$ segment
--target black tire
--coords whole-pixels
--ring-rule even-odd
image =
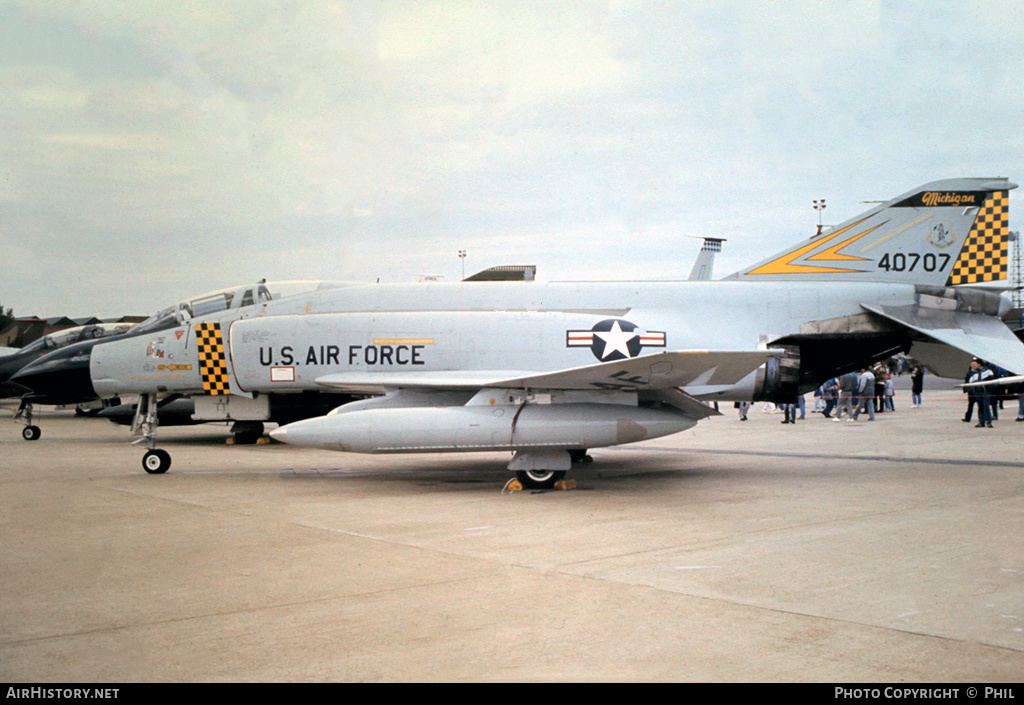
[[[234,434],[235,444],[240,445],[249,445],[256,444],[262,436],[262,433],[249,431]]]
[[[256,444],[264,434],[264,424],[260,422],[250,423],[240,423],[235,425],[242,430],[232,432],[237,445],[249,445]]]
[[[171,458],[168,452],[161,449],[154,449],[146,452],[142,459],[142,465],[145,471],[150,474],[163,474],[168,470],[171,464]]]
[[[559,480],[563,479],[566,471],[529,470],[531,471],[516,471],[517,479],[524,489],[552,489]]]
[[[39,427],[32,425],[28,425],[23,428],[22,433],[23,439],[27,441],[34,441],[39,439],[41,435],[41,431]]]

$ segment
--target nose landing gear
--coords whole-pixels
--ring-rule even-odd
[[[132,425],[132,434],[143,436],[133,444],[145,443],[149,447],[142,459],[142,467],[148,474],[163,474],[170,468],[171,462],[170,454],[164,450],[155,448],[155,435],[158,424],[156,399],[154,394],[142,394],[139,399]]]
[[[22,430],[22,436],[25,441],[33,441],[38,440],[41,436],[41,429],[32,423],[33,404],[24,397],[21,400],[19,407],[15,414],[14,419],[25,418],[25,425]]]

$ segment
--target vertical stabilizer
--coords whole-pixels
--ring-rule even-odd
[[[731,276],[746,279],[895,282],[936,286],[948,286],[1004,281],[1007,277],[1008,191],[1017,187],[1003,177],[950,179],[926,184]]]
[[[689,280],[693,281],[698,280],[710,280],[712,276],[714,260],[716,253],[720,252],[722,247],[721,244],[725,239],[705,237],[700,251],[689,276]]]

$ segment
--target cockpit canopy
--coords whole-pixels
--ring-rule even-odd
[[[125,333],[134,327],[131,323],[111,323],[105,324],[99,323],[65,329],[42,337],[23,347],[17,352],[48,351],[63,347],[75,343],[109,337]]]
[[[310,280],[312,281],[281,281],[269,282],[262,280],[253,285],[230,287],[201,295],[166,308],[140,323],[133,329],[133,333],[161,330],[187,323],[193,318],[268,302],[321,290],[352,285],[344,282]]]

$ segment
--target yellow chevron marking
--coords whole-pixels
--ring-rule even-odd
[[[794,261],[832,241],[840,235],[862,223],[868,218],[864,218],[834,232],[823,238],[816,238],[806,245],[761,266],[747,272],[748,275],[761,274],[818,273],[858,273],[862,270],[842,268],[814,266],[793,264]],[[835,245],[808,259],[825,259],[820,256],[827,252],[833,252],[860,238],[867,233],[863,233],[846,241],[839,245]],[[846,256],[832,258],[834,259],[863,259]]]
[[[849,245],[886,224],[884,222],[858,235],[856,235],[828,249],[810,256],[807,260],[819,260],[834,261],[839,260],[864,261],[868,259],[852,255],[841,254],[839,251]]]

